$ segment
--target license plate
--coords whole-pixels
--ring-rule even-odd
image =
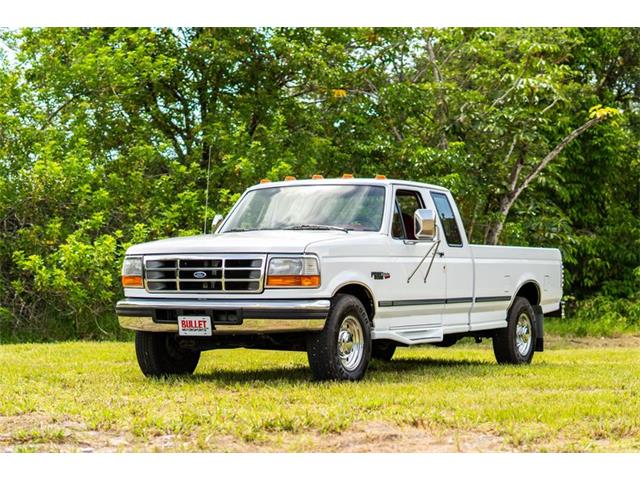
[[[179,336],[212,336],[212,325],[210,316],[178,316]]]

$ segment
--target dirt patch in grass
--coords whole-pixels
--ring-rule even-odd
[[[31,413],[9,417],[0,416],[0,451],[9,452],[31,451],[44,452],[118,451],[125,450],[130,446],[126,433],[107,431],[99,431],[88,429],[84,423],[66,419],[57,420],[42,414]]]
[[[488,452],[505,451],[510,449],[501,437],[480,432],[462,431],[453,431],[435,432],[425,428],[409,426],[399,426],[385,422],[370,422],[338,434],[303,436],[292,441],[292,445],[297,445],[297,449],[326,452]],[[283,439],[286,445],[288,439]]]
[[[25,414],[11,417],[0,417],[0,451],[7,453],[12,452],[111,452],[134,451],[153,452],[176,451],[247,452],[279,452],[296,451],[325,452],[488,452],[512,450],[499,436],[485,433],[453,431],[435,432],[425,428],[410,426],[400,426],[386,422],[369,422],[339,433],[308,432],[296,434],[284,433],[264,441],[244,441],[232,436],[209,436],[203,439],[174,435],[158,435],[144,439],[135,437],[131,432],[89,430],[84,423],[67,419],[55,420],[40,414]]]

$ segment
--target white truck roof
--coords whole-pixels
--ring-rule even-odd
[[[402,180],[392,179],[350,178],[326,178],[324,179],[318,179],[288,180],[282,181],[261,183],[251,187],[248,190],[264,188],[299,185],[325,185],[348,184],[385,186],[392,185],[403,185],[409,187],[427,188],[447,192],[449,190],[441,186],[418,182]]]

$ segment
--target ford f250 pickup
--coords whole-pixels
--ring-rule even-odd
[[[535,351],[543,351],[543,315],[559,312],[562,293],[562,254],[556,249],[469,245],[454,198],[445,187],[378,177],[374,179],[341,178],[264,182],[247,189],[213,234],[165,239],[133,246],[127,250],[121,274],[125,297],[116,307],[121,327],[134,330],[138,364],[145,375],[193,374],[203,350],[241,347],[305,351],[315,379],[357,380],[363,377],[371,358],[390,361],[397,347],[429,343],[449,347],[462,337],[491,338],[497,362],[516,364],[530,363]]]

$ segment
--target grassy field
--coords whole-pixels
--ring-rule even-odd
[[[372,362],[366,380],[360,383],[312,383],[304,353],[234,350],[205,352],[194,377],[183,379],[148,380],[138,371],[132,343],[87,343],[0,345],[0,451],[640,451],[640,337],[625,337],[613,340],[551,338],[547,352],[537,354],[531,366],[497,366],[488,342],[478,346],[468,343],[447,349],[431,347],[400,349],[391,364]]]

